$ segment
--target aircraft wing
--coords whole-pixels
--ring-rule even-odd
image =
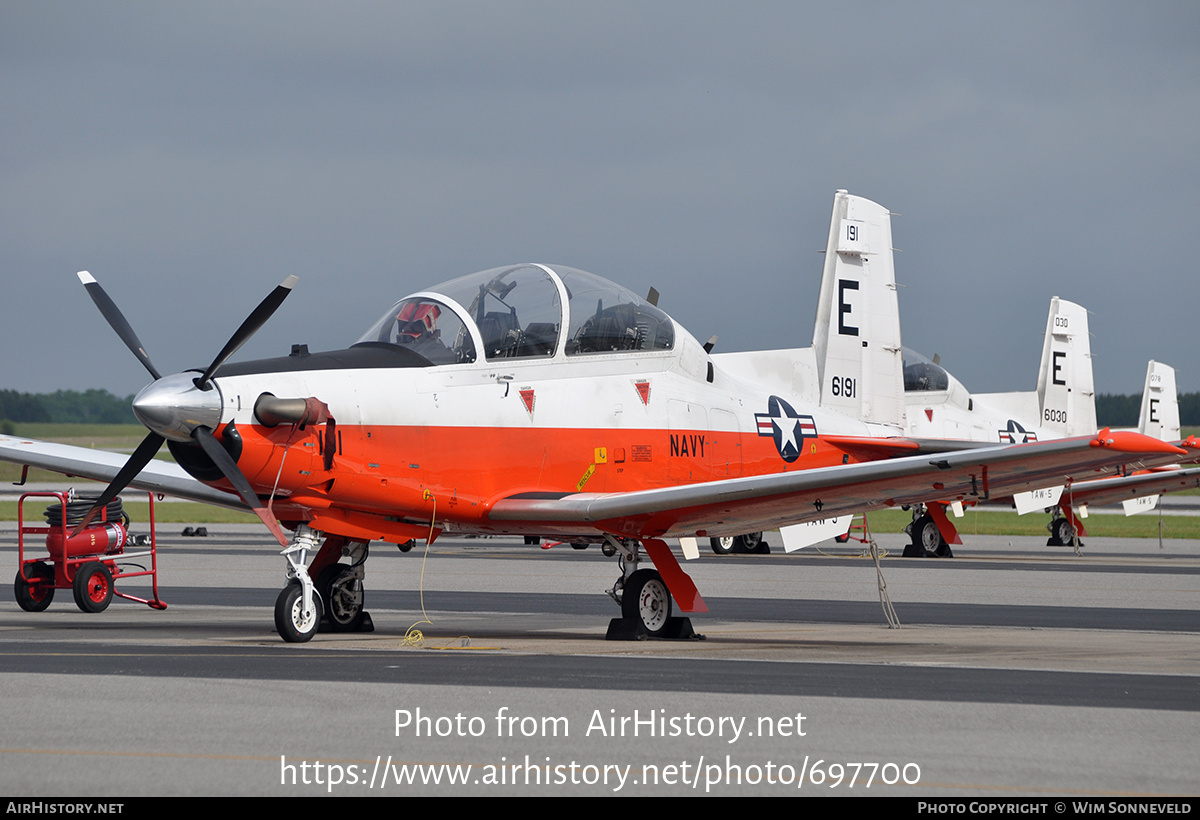
[[[1125,476],[1119,476],[1073,483],[1063,494],[1063,498],[1069,498],[1073,505],[1087,504],[1091,506],[1114,504],[1130,499],[1165,494],[1200,487],[1200,466],[1183,469],[1157,470]]]
[[[78,476],[107,483],[111,481],[130,457],[124,454],[22,438],[0,435],[0,460],[44,469],[70,476]],[[174,462],[152,460],[129,485],[134,488],[243,511],[250,510],[238,496],[209,487],[193,478]]]
[[[1179,463],[1184,464],[1193,464],[1200,463],[1200,440],[1193,435],[1189,435],[1185,440],[1173,442],[1175,446],[1182,448],[1187,451],[1187,455],[1180,459]]]
[[[1095,477],[1125,470],[1159,466],[1178,459],[1181,448],[1135,433],[1105,431],[1098,436],[1013,445],[998,445],[930,455],[913,456],[623,493],[520,494],[496,502],[490,512],[491,521],[553,532],[579,532],[589,528],[630,536],[665,536],[720,535],[754,531],[924,501],[961,498],[977,500],[1065,483],[1069,477]]]

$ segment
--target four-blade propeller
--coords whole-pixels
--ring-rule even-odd
[[[219,398],[204,394],[213,389],[212,378],[217,369],[262,327],[289,294],[299,278],[290,274],[257,306],[228,341],[201,376],[196,378],[186,377],[188,384],[183,383],[179,375],[163,377],[154,366],[136,334],[120,310],[95,279],[85,270],[77,274],[106,321],[156,380],[137,396],[134,403],[135,413],[150,431],[74,531],[73,535],[83,530],[150,462],[168,437],[180,440],[190,438],[207,454],[243,500],[260,518],[282,545],[287,546],[287,538],[277,520],[268,511],[235,461],[212,434],[220,418]],[[212,427],[193,422],[197,417],[212,419]]]

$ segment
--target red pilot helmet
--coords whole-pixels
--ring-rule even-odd
[[[421,302],[406,302],[401,308],[396,317],[398,334],[402,337],[407,337],[414,340],[426,335],[433,335],[437,329],[437,318],[440,314],[440,309],[437,305]]]

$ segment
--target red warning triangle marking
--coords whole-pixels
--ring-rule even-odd
[[[648,406],[650,391],[650,383],[646,380],[640,380],[635,382],[635,386],[644,405]]]
[[[926,408],[924,412],[931,423],[933,416],[933,408]]]
[[[520,396],[526,408],[530,415],[533,414],[535,398],[535,391],[530,388],[519,390]]]

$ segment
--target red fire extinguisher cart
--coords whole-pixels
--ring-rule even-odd
[[[94,499],[60,492],[30,492],[22,495],[18,503],[19,567],[14,583],[15,598],[23,610],[35,612],[45,610],[52,601],[56,589],[72,589],[77,606],[85,612],[100,612],[106,609],[114,596],[145,604],[155,609],[166,609],[167,605],[159,599],[157,585],[157,560],[154,497],[149,492],[149,550],[129,552],[128,517],[121,512],[120,499],[115,499],[79,535],[71,536],[75,523],[70,516],[71,508],[87,510]],[[153,599],[144,599],[115,590],[117,579],[149,575],[152,581]],[[56,499],[59,503],[46,508],[47,525],[26,525],[24,508],[27,500],[35,498]],[[27,536],[42,537],[49,557],[31,557],[27,555],[25,540]],[[149,558],[149,569],[134,561]]]

